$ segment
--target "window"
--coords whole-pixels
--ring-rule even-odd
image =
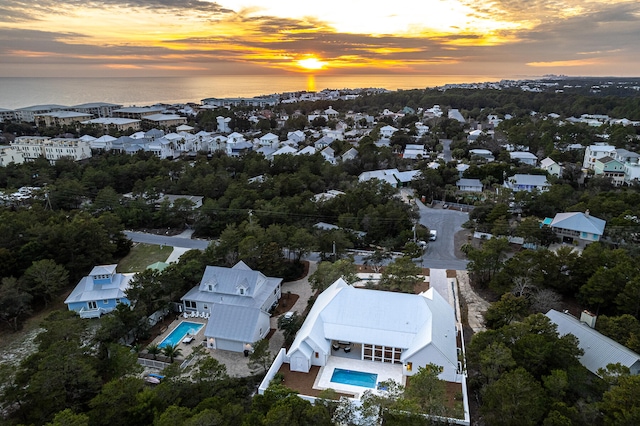
[[[116,301],[116,304],[120,304],[121,303],[121,299],[118,298],[114,301]]]
[[[185,301],[185,304],[186,308],[190,308],[195,309],[197,308],[197,303],[194,301]]]
[[[412,362],[408,362],[406,365],[407,372],[408,371],[412,371]]]
[[[315,358],[319,358],[319,353],[317,352],[315,352]]]
[[[242,295],[246,294],[245,293],[245,289],[244,288],[240,288],[239,290],[239,294]]]
[[[213,285],[209,284],[208,287],[208,291],[211,292],[213,291]]]
[[[88,304],[89,309],[97,309],[97,303],[94,301],[89,301]]]
[[[106,298],[104,301],[103,299],[103,304],[105,304],[105,305],[109,303],[109,302]]]

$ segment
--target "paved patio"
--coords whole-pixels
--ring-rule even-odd
[[[366,361],[342,357],[332,356],[327,361],[326,365],[320,368],[313,387],[316,389],[324,389],[331,388],[338,392],[353,394],[359,399],[366,390],[370,390],[376,392],[376,388],[370,388],[333,382],[331,380],[335,369],[339,369],[377,374],[376,385],[383,381],[393,380],[398,383],[404,385],[404,377],[402,371],[402,365],[398,364],[385,363],[372,361]]]

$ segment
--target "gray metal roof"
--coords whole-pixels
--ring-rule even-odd
[[[581,232],[585,232],[599,235],[603,235],[606,221],[581,212],[571,212],[567,213],[557,213],[550,225],[552,227],[561,228]]]
[[[257,308],[222,305],[215,305],[208,320],[204,335],[208,337],[253,343],[257,334],[256,329],[260,323],[258,320],[260,316],[264,316],[268,318],[269,315]]]
[[[580,362],[592,373],[597,374],[598,369],[605,368],[609,364],[619,363],[631,369],[635,366],[635,370],[640,362],[640,356],[624,346],[605,336],[581,322],[577,318],[551,309],[546,315],[551,321],[557,325],[558,333],[562,335],[572,334],[579,339],[579,347],[584,351],[584,355],[580,358]]]

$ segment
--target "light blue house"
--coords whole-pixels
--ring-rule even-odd
[[[114,310],[119,303],[124,303],[129,305],[130,301],[125,297],[125,292],[130,286],[130,282],[135,274],[131,273],[128,274],[116,273],[116,264],[108,265],[95,266],[87,277],[82,278],[75,288],[64,302],[70,310],[78,312],[81,318],[95,318]]]
[[[573,244],[580,247],[583,247],[592,242],[599,241],[603,234],[606,225],[606,221],[590,215],[588,209],[585,213],[579,212],[557,213],[553,219],[546,217],[542,224],[550,227],[563,243]]]

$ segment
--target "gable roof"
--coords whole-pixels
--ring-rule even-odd
[[[219,304],[260,308],[281,282],[282,278],[267,277],[260,272],[251,269],[244,262],[240,261],[232,268],[213,266],[207,266],[199,285],[193,288],[180,299]],[[239,293],[240,288],[244,288],[244,295]],[[209,285],[212,285],[212,291],[209,291]]]
[[[359,342],[401,348],[405,349],[402,354],[403,360],[432,343],[448,360],[453,366],[457,365],[455,317],[452,307],[433,288],[419,295],[364,289],[356,289],[340,278],[318,296],[288,353],[292,353],[301,347],[305,339],[310,339],[320,347],[327,347],[331,340]]]
[[[585,232],[599,235],[603,234],[606,223],[606,221],[581,212],[571,212],[567,213],[560,213],[556,214],[553,220],[550,224],[551,227],[556,227],[581,232]]]
[[[546,315],[552,322],[556,324],[560,335],[572,334],[578,338],[579,342],[578,346],[584,351],[584,355],[580,357],[580,361],[588,370],[597,375],[598,368],[605,368],[609,364],[619,363],[629,368],[640,363],[640,355],[634,352],[622,345],[607,337],[571,316],[551,309]]]
[[[545,169],[546,169],[554,165],[554,164],[557,165],[557,163],[552,159],[548,157],[547,157],[540,161],[540,168]]]

